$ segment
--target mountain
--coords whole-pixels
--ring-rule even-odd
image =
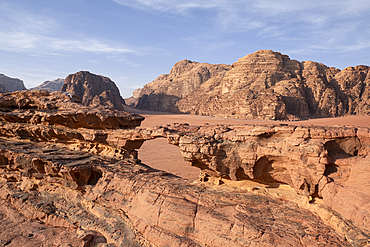
[[[83,104],[90,107],[112,109],[123,111],[125,103],[115,83],[108,78],[100,75],[96,75],[91,73],[87,71],[81,71],[74,74],[71,74],[67,76],[61,89],[60,92],[65,92],[76,95],[81,98]]]
[[[142,89],[143,88],[138,88],[133,91],[133,96],[124,99],[126,104],[127,105],[131,106],[135,106],[137,102],[140,95],[140,93]]]
[[[180,112],[176,105],[179,100],[184,98],[188,95],[193,92],[203,84],[206,84],[202,87],[206,90],[213,90],[213,85],[219,84],[221,79],[227,71],[231,69],[231,66],[222,64],[216,65],[205,63],[199,63],[188,60],[183,60],[176,63],[169,74],[160,75],[155,81],[145,85],[141,91],[136,104],[136,108],[157,111]]]
[[[11,92],[15,91],[26,90],[26,88],[22,80],[15,78],[11,78],[3,74],[0,74],[0,85],[3,85],[7,91]]]
[[[55,91],[60,91],[64,83],[64,79],[60,78],[59,78],[52,81],[46,81],[39,85],[39,86],[29,89],[32,90],[38,90]]]
[[[347,115],[370,115],[370,78],[369,67],[362,65],[341,70],[320,63],[309,61],[300,62],[291,59],[286,55],[269,50],[261,50],[251,54],[247,55],[231,65],[219,65],[201,64],[184,60],[175,64],[169,75],[161,75],[154,81],[144,86],[136,104],[136,108],[159,111],[165,111],[246,119],[273,119],[277,120],[300,119],[322,117],[337,117]],[[208,68],[218,68],[211,73]]]

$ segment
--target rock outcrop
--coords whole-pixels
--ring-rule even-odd
[[[24,90],[26,90],[26,88],[22,80],[15,78],[11,78],[3,74],[0,74],[0,85],[4,86],[7,91],[10,92]]]
[[[208,80],[207,83],[188,83],[202,77],[195,73],[191,73],[192,67],[186,66],[187,61],[181,61],[172,68],[177,72],[176,77],[172,75],[163,75],[145,86],[140,95],[136,108],[161,111],[171,111],[194,114],[247,119],[249,118],[286,120],[291,119],[302,119],[320,117],[335,117],[353,114],[358,115],[370,115],[370,75],[368,66],[349,67],[341,71],[335,68],[329,67],[319,63],[309,61],[299,62],[279,53],[268,50],[262,50],[241,58],[230,67],[223,65],[220,73],[212,73],[212,80]],[[177,78],[181,78],[183,85],[177,86]],[[184,88],[188,89],[184,95]],[[172,90],[163,90],[168,88]]]
[[[93,74],[87,71],[81,71],[74,74],[71,74],[67,76],[61,89],[60,92],[67,92],[76,95],[81,98],[83,104],[90,107],[95,108],[99,108],[112,109],[123,111],[125,103],[119,92],[119,90],[113,81],[112,81],[107,77],[102,76]]]
[[[0,84],[0,93],[5,93],[9,91],[4,87],[4,86]]]
[[[29,89],[32,90],[38,90],[55,91],[60,91],[64,83],[64,79],[60,78],[50,81],[46,81],[41,84],[39,86]]]
[[[174,65],[170,73],[159,76],[156,80],[144,86],[140,93],[140,95],[135,106],[140,109],[158,111],[179,112],[176,105],[177,102],[191,93],[202,85],[205,91],[212,91],[215,85],[219,84],[221,79],[224,75],[231,67],[223,64],[215,65],[193,62],[189,60],[182,60]]]
[[[298,127],[283,125],[259,126],[255,125],[235,126],[192,126],[180,124],[150,128],[132,128],[139,125],[143,118],[138,115],[101,109],[90,109],[80,103],[78,99],[62,93],[35,90],[4,94],[0,99],[0,204],[1,211],[0,234],[2,245],[19,246],[25,243],[35,245],[41,242],[51,245],[95,246],[287,246],[364,246],[370,243],[368,224],[368,191],[361,186],[368,184],[368,155],[370,148],[369,129],[346,128]],[[204,171],[203,181],[215,179],[219,185],[208,182],[191,183],[176,176],[151,168],[140,162],[137,152],[143,142],[154,138],[166,138],[170,144],[178,145],[185,159]],[[278,195],[274,197],[264,194],[260,188],[264,183],[276,188],[287,184],[296,189],[288,192],[297,196],[301,202],[287,200]],[[238,187],[223,186],[231,179],[253,181],[260,185],[248,190]],[[345,201],[352,195],[360,196],[362,200],[352,200],[349,208],[345,208]],[[361,175],[355,174],[354,168],[367,173]]]
[[[140,94],[142,90],[142,88],[138,88],[133,91],[133,95],[131,97],[123,99],[125,100],[125,104],[129,106],[135,106],[137,103],[138,99],[140,96]]]

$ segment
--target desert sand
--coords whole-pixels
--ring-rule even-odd
[[[206,116],[179,114],[174,114],[162,112],[157,112],[145,111],[125,106],[125,110],[131,112],[139,114],[145,117],[145,120],[142,122],[141,127],[152,127],[162,125],[177,123],[187,123],[191,125],[202,125],[207,123],[211,125],[224,124],[234,125],[247,124],[280,124],[303,125],[332,126],[345,126],[370,127],[370,116],[351,116],[335,118],[325,118],[313,119],[302,121],[281,121],[259,120],[252,120],[232,119],[218,118]],[[139,159],[145,164],[153,168],[165,171],[191,181],[198,180],[199,169],[190,165],[190,163],[184,161],[179,148],[168,144],[166,139],[160,138],[144,142],[139,151]]]

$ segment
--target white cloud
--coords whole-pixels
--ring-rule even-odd
[[[62,39],[36,34],[32,34],[27,32],[15,31],[0,31],[0,49],[3,50],[17,52],[23,52],[31,54],[40,54],[38,55],[53,54],[58,55],[61,53],[66,51],[71,52],[86,52],[97,53],[114,54],[135,53],[135,50],[125,47],[121,44],[115,45],[111,45],[102,41],[87,38],[78,40],[68,39]]]
[[[82,34],[70,39],[59,37],[63,31],[63,27],[50,17],[30,12],[2,3],[0,6],[0,50],[28,53],[30,55],[52,55],[65,56],[65,52],[84,52],[110,54],[114,54],[135,53],[135,50],[122,43],[99,39],[91,37],[82,37]]]

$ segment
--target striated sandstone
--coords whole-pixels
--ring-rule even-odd
[[[23,91],[3,94],[0,99],[0,119],[6,122],[31,124],[35,126],[42,125],[66,126],[70,128],[108,129],[125,128],[133,128],[139,125],[144,118],[136,114],[114,110],[104,110],[100,108],[91,109],[81,104],[81,100],[74,95],[56,92],[50,92],[39,90]]]
[[[362,186],[367,184],[366,173],[362,176],[350,173],[353,169],[360,169],[365,172],[370,145],[369,129],[346,128],[300,127],[286,125],[198,126],[179,124],[149,128],[131,128],[139,125],[143,118],[133,114],[127,114],[123,121],[133,121],[129,124],[104,124],[105,115],[118,122],[123,113],[91,109],[79,103],[78,99],[59,92],[33,91],[4,94],[0,99],[0,206],[10,213],[1,215],[0,226],[10,225],[14,231],[2,231],[1,238],[7,246],[19,246],[27,242],[35,245],[44,240],[47,244],[81,246],[296,246],[364,246],[369,243],[367,192]],[[139,161],[137,151],[143,142],[155,138],[166,138],[170,144],[178,145],[185,159],[201,169],[204,173],[203,180],[211,179],[210,175],[218,178],[218,187],[204,182],[192,183],[168,173],[152,169]],[[288,184],[298,193],[310,198],[312,204],[322,199],[323,204],[307,211],[295,202],[259,193],[259,186],[249,190],[224,186],[230,178],[264,184]],[[348,200],[350,194],[361,195],[363,200],[352,200],[350,210],[361,208],[354,214],[335,200]],[[31,120],[34,115],[44,120]],[[25,227],[18,231],[17,225]],[[358,166],[352,165],[355,158]],[[361,187],[361,194],[356,194]]]
[[[182,60],[174,65],[169,74],[161,75],[152,82],[144,86],[141,90],[135,106],[140,109],[158,111],[179,112],[176,105],[176,102],[193,92],[196,88],[201,87],[206,91],[211,91],[216,84],[220,83],[220,79],[231,66],[222,64],[218,65],[213,65],[205,63],[199,63],[188,60]]]
[[[223,65],[222,73],[216,73],[205,83],[192,83],[199,78],[198,74],[192,73],[193,69],[186,60],[176,63],[173,69],[177,75],[164,75],[159,77],[153,82],[145,85],[136,105],[136,108],[160,111],[171,111],[201,115],[205,115],[246,119],[262,119],[289,120],[322,117],[335,117],[349,115],[370,115],[370,76],[368,66],[349,67],[341,71],[332,67],[328,67],[323,64],[309,61],[299,62],[291,59],[287,56],[270,50],[261,50],[241,58],[229,67]],[[176,82],[181,79],[181,86]]]
[[[85,240],[86,247],[92,239],[98,239],[100,243],[108,243],[112,246],[243,246],[288,246],[349,246],[344,239],[339,237],[316,216],[305,210],[300,209],[294,204],[258,195],[248,194],[239,191],[229,192],[217,191],[200,184],[192,184],[171,175],[128,160],[119,160],[107,157],[98,157],[91,154],[68,150],[57,144],[34,144],[3,139],[1,147],[3,161],[0,169],[2,174],[0,197],[7,206],[30,220],[38,220],[51,227],[59,229],[64,228],[65,234],[70,234],[79,241]],[[3,238],[8,243],[20,238],[22,234],[10,233]],[[77,236],[77,228],[81,228],[90,237],[85,239]],[[40,238],[42,233],[33,231],[34,236]],[[72,239],[66,238],[63,243],[67,243]]]
[[[60,92],[66,92],[71,94],[76,95],[81,98],[83,104],[92,108],[104,108],[106,109],[123,111],[125,103],[119,92],[119,90],[113,81],[112,81],[107,77],[102,76],[93,74],[87,71],[81,71],[74,74],[71,74],[67,76],[61,89]]]

